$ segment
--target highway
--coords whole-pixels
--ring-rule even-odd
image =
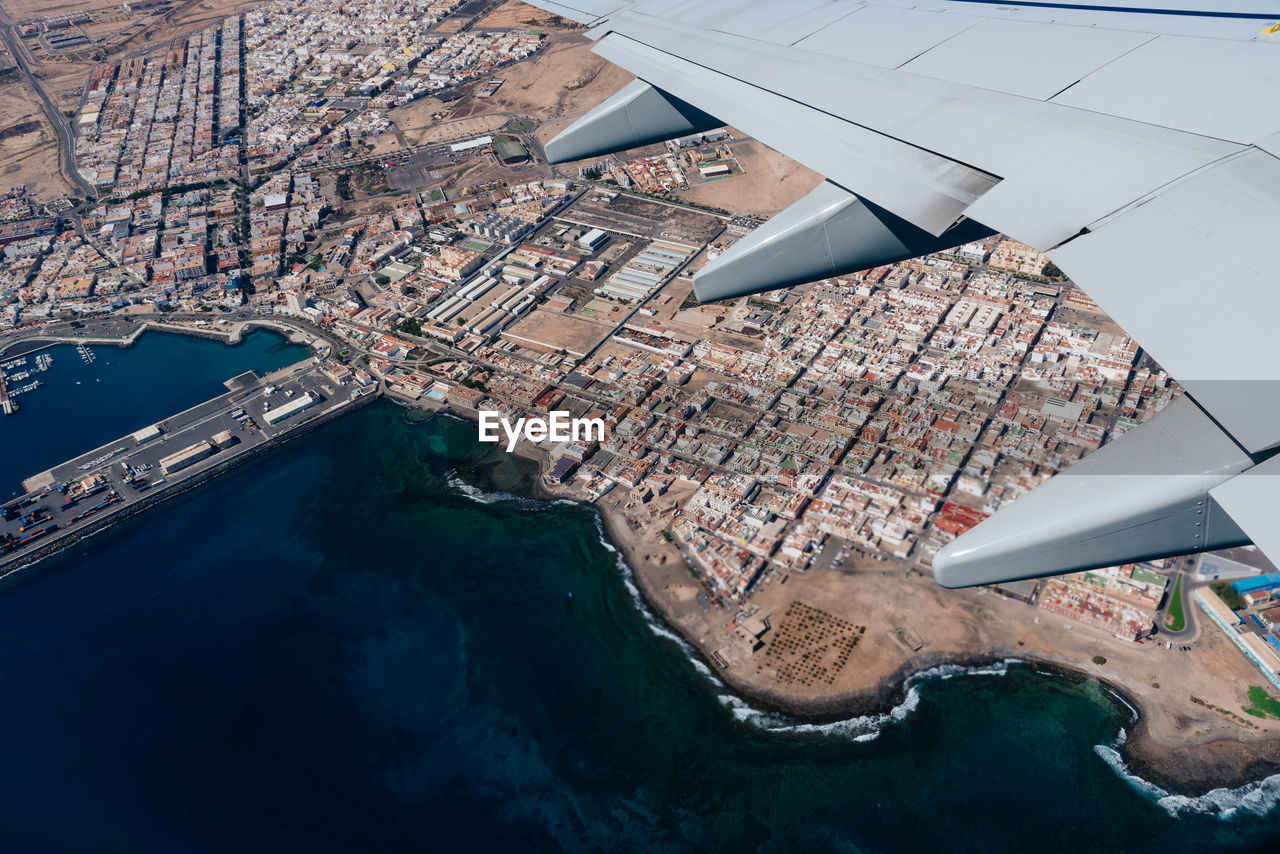
[[[82,191],[87,198],[96,198],[96,190],[83,179],[75,168],[74,133],[71,121],[59,111],[31,70],[25,48],[15,36],[12,24],[5,15],[0,15],[0,29],[7,48],[12,55],[17,66],[31,87],[39,97],[59,139],[60,147],[60,162],[63,173]]]

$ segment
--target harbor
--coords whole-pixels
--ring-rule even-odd
[[[193,486],[269,448],[358,407],[380,395],[381,387],[313,358],[261,375],[248,370],[224,382],[225,393],[28,477],[22,483],[23,494],[0,505],[0,576],[30,563],[95,530]],[[89,347],[76,347],[82,360],[89,364],[95,359]],[[21,371],[27,365],[13,364],[11,369]],[[26,356],[10,362],[26,362]]]
[[[53,363],[53,356],[48,353],[37,353],[31,356],[20,356],[0,363],[0,407],[5,415],[17,413],[18,407],[17,396],[36,390],[44,383],[36,375],[47,371]],[[85,361],[91,364],[93,357],[90,351]]]

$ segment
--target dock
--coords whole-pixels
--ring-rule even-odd
[[[17,410],[18,406],[16,402],[9,395],[3,371],[0,371],[0,409],[6,415],[14,414]]]
[[[250,371],[228,380],[225,393],[83,454],[23,480],[23,495],[0,504],[0,576],[51,553],[92,532],[194,486],[231,467],[368,402],[383,393],[379,384],[336,383],[314,358],[261,377]]]

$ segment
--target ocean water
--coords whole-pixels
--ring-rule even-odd
[[[1280,821],[1265,792],[1222,793],[1215,803],[1175,804],[1115,771],[1100,748],[1114,745],[1131,713],[1094,684],[1047,676],[1014,662],[966,675],[948,671],[920,680],[887,718],[813,727],[755,711],[727,691],[637,604],[625,573],[590,507],[524,498],[529,464],[475,441],[475,426],[444,417],[415,422],[392,403],[379,401],[0,584],[0,851],[730,851],[799,852],[1101,850],[1276,850]]]
[[[22,481],[78,454],[102,445],[227,391],[222,382],[250,369],[264,374],[311,356],[310,348],[290,343],[284,336],[265,330],[254,330],[236,347],[188,336],[151,331],[144,333],[132,347],[92,346],[93,363],[84,362],[73,344],[56,345],[39,351],[54,356],[50,370],[31,376],[43,385],[18,397],[20,411],[13,416],[0,416],[0,499],[20,494]],[[35,367],[35,354],[29,354],[23,371]],[[2,356],[2,363],[16,357]]]

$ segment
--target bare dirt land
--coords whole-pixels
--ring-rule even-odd
[[[1139,705],[1143,719],[1126,746],[1128,758],[1147,778],[1183,786],[1208,786],[1257,777],[1259,763],[1271,767],[1280,762],[1280,721],[1253,718],[1240,713],[1249,688],[1263,678],[1214,626],[1204,619],[1192,650],[1185,652],[1150,641],[1138,645],[986,590],[944,590],[928,578],[891,563],[867,559],[851,570],[812,570],[763,587],[752,599],[770,628],[755,653],[735,634],[729,613],[687,593],[688,575],[678,551],[659,534],[667,520],[662,513],[632,507],[627,514],[640,517],[635,527],[606,505],[611,531],[634,566],[647,599],[706,654],[729,683],[750,694],[797,713],[824,714],[882,711],[900,695],[904,676],[943,663],[975,663],[1008,658],[1047,662],[1082,672],[1119,688]],[[807,638],[794,627],[797,603],[820,612],[821,631]],[[797,670],[795,661],[820,661],[822,673]]]
[[[545,164],[532,162],[511,166],[506,166],[498,162],[492,155],[487,154],[472,159],[461,168],[454,171],[445,181],[446,186],[455,187],[484,184],[495,181],[501,181],[513,184],[525,183],[550,177],[550,172]]]
[[[500,129],[506,124],[508,117],[502,114],[476,115],[468,118],[438,122],[432,120],[431,115],[441,110],[444,106],[434,99],[424,99],[394,110],[388,113],[411,146],[448,141],[490,134]]]
[[[6,0],[3,4],[4,10],[12,20],[16,21],[75,12],[99,12],[118,9],[120,3],[116,0],[66,0],[62,2],[49,3],[42,0]]]
[[[516,0],[503,4],[476,23],[476,29],[551,29],[577,26],[572,22],[561,18],[553,14]]]
[[[13,81],[0,86],[0,188],[23,184],[44,201],[73,193],[73,186],[60,174],[57,138],[45,115],[35,94],[24,81]]]
[[[93,68],[93,63],[80,63],[64,61],[43,64],[35,68],[35,73],[41,84],[59,110],[77,110],[81,102],[81,89],[89,78]]]
[[[734,129],[733,134],[739,140],[732,143],[733,150],[744,170],[744,174],[718,180],[695,183],[679,194],[683,199],[699,204],[724,209],[737,214],[772,215],[803,197],[822,181],[822,176],[799,163],[771,149],[754,139],[743,139],[743,135]]]
[[[373,155],[382,156],[401,150],[401,147],[397,135],[393,132],[365,138],[364,142],[371,144],[373,147],[369,153]]]
[[[184,37],[195,31],[219,23],[223,18],[262,4],[262,0],[191,0],[174,8],[159,19],[142,34],[128,43],[125,50],[129,54],[136,54],[173,39]]]
[[[591,42],[579,33],[553,32],[548,37],[546,46],[531,58],[503,69],[499,75],[507,80],[493,97],[486,99],[466,99],[454,114],[455,118],[495,112],[503,112],[533,117],[544,121],[537,134],[540,141],[544,141],[582,114],[634,79],[629,73],[590,52]]]
[[[610,333],[611,325],[576,316],[569,316],[538,309],[534,311],[512,327],[505,335],[523,346],[531,346],[552,352],[563,349],[572,354],[579,355],[587,352]]]
[[[475,16],[481,13],[486,7],[488,0],[467,0],[442,21],[439,25],[435,27],[435,31],[444,34],[458,33],[464,25]]]

